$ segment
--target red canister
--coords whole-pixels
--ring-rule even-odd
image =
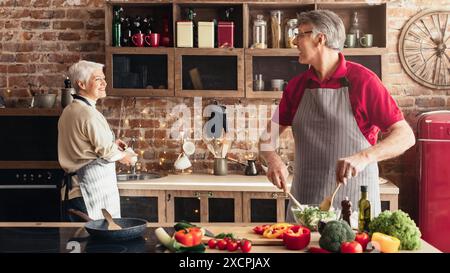
[[[234,22],[223,21],[219,21],[218,24],[218,47],[221,48],[228,47],[233,48],[234,46]]]

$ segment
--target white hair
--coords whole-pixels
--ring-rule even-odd
[[[80,60],[80,61],[72,65],[69,69],[68,74],[73,86],[77,92],[78,93],[80,89],[79,84],[78,86],[78,81],[85,83],[87,83],[89,80],[93,72],[100,69],[103,69],[104,65],[99,63],[82,60]]]
[[[314,11],[303,12],[298,15],[298,25],[307,24],[311,24],[313,27],[313,34],[316,35],[320,32],[326,36],[326,41],[325,45],[329,48],[340,51],[342,51],[346,39],[345,28],[342,19],[335,13],[329,10],[312,10]]]

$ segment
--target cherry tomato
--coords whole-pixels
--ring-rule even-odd
[[[240,246],[243,253],[247,253],[250,252],[250,251],[252,247],[251,241],[247,240],[243,239],[245,240],[241,240],[241,242]]]
[[[230,241],[227,243],[227,247],[228,251],[232,252],[237,250],[238,249],[238,245],[236,241]]]
[[[362,245],[363,251],[365,251],[367,247],[367,245],[370,241],[371,240],[369,235],[365,232],[359,232],[356,234],[355,241],[356,241]]]
[[[217,248],[221,250],[223,250],[227,249],[227,244],[229,243],[225,240],[220,240],[218,241],[217,242]]]
[[[211,249],[215,249],[217,245],[217,240],[213,239],[210,239],[208,242],[208,247]]]

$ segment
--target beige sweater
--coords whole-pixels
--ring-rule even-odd
[[[111,162],[119,160],[123,158],[125,154],[119,150],[117,145],[114,142],[114,136],[105,118],[95,107],[95,101],[87,99],[92,106],[88,106],[85,102],[79,100],[75,100],[65,108],[59,119],[58,126],[58,159],[61,166],[68,173],[76,171],[90,162],[98,158],[102,158]],[[72,180],[73,187],[69,194],[69,199],[81,197],[81,192],[79,188],[77,176],[74,176]]]

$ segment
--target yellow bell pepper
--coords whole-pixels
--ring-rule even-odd
[[[398,252],[400,245],[400,241],[399,239],[382,233],[376,232],[374,232],[371,239],[373,245],[383,253],[393,253]]]
[[[271,226],[264,231],[263,236],[270,239],[282,239],[284,231],[288,229],[289,227],[293,226],[292,224],[284,223],[279,223]]]

